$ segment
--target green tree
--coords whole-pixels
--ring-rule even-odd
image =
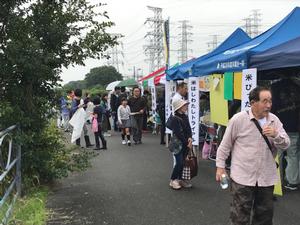
[[[105,86],[114,81],[118,80],[122,80],[122,75],[112,66],[103,66],[99,67],[96,67],[91,69],[89,73],[85,75],[85,80],[88,88],[98,85]]]
[[[85,58],[95,58],[106,57],[103,53],[109,48],[117,44],[117,39],[105,31],[114,25],[109,19],[107,12],[102,10],[102,4],[92,5],[85,0],[0,0],[0,101],[1,110],[0,127],[7,127],[19,121],[22,131],[23,157],[23,172],[28,175],[48,179],[48,177],[39,177],[44,174],[48,174],[45,161],[39,160],[38,156],[45,157],[50,161],[54,156],[49,153],[41,154],[45,150],[43,140],[49,140],[45,135],[51,135],[44,129],[48,129],[50,110],[55,105],[54,90],[58,85],[62,68],[77,64],[84,65]],[[47,152],[56,147],[47,145]],[[3,105],[10,108],[4,109]]]
[[[71,81],[64,85],[63,88],[63,89],[68,91],[69,90],[81,89],[85,89],[86,87],[86,82],[83,80],[80,80],[76,81]]]

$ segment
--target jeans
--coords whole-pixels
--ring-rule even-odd
[[[300,182],[300,146],[299,133],[288,133],[291,142],[290,146],[287,150],[287,154],[286,158],[287,162],[286,174],[286,178],[289,184],[299,184]]]
[[[142,132],[143,120],[143,116],[141,115],[137,115],[139,116],[133,116],[131,117],[132,123],[133,138],[134,142],[138,142],[141,141],[142,137]]]
[[[251,186],[247,186],[239,184],[231,180],[231,189],[232,201],[230,209],[230,225],[272,225],[273,215],[273,194],[274,186],[265,187]]]
[[[118,124],[118,119],[117,112],[113,112],[112,114],[113,118],[113,123],[114,131],[116,131],[116,133],[119,129]]]
[[[63,127],[65,131],[69,130],[69,114],[62,114],[63,126]]]
[[[175,179],[181,180],[182,178],[182,174],[184,165],[184,161],[187,155],[187,149],[184,149],[183,147],[182,151],[177,154],[173,155],[175,159],[175,165],[173,169],[172,175],[171,176],[171,180],[177,180]]]
[[[161,124],[160,135],[161,135],[160,139],[160,143],[164,143],[165,141],[165,128],[166,124],[164,112],[163,113],[159,113],[159,115],[161,119]]]

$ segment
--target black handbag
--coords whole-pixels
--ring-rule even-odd
[[[182,150],[182,142],[175,136],[177,135],[173,135],[170,140],[168,147],[171,153],[172,152],[173,154],[177,154],[181,152]]]

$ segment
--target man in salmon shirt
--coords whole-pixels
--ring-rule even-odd
[[[290,140],[278,117],[270,112],[272,104],[272,95],[270,89],[265,87],[256,87],[250,92],[249,99],[251,107],[249,111],[243,111],[235,114],[229,122],[222,141],[217,151],[216,165],[217,169],[216,174],[216,180],[220,181],[223,174],[227,175],[225,168],[225,162],[230,152],[232,153],[231,170],[231,189],[232,201],[230,209],[230,220],[232,225],[249,225],[251,220],[253,225],[272,225],[273,213],[273,194],[274,186],[278,181],[276,165],[274,158],[277,153],[277,149],[287,149],[290,144]]]

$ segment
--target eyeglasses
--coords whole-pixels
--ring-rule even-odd
[[[260,100],[259,102],[265,105],[269,103],[270,104],[272,104],[272,100],[264,99],[265,100]]]

